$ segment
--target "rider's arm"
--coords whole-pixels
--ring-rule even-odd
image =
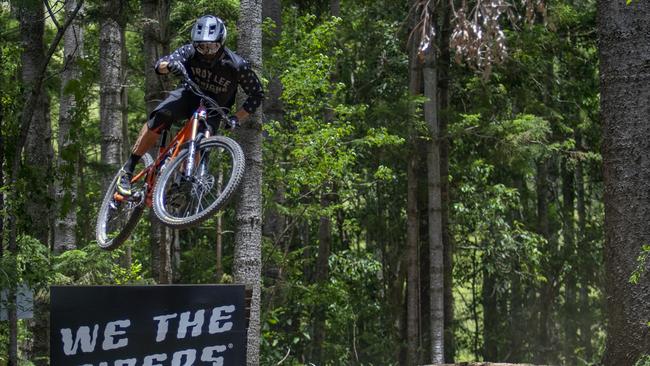
[[[244,62],[239,69],[238,83],[246,94],[248,96],[241,108],[235,114],[238,118],[241,121],[245,120],[248,116],[256,111],[261,105],[264,98],[264,91],[260,81],[248,62]]]
[[[195,52],[194,48],[191,44],[187,44],[178,48],[172,53],[170,55],[164,56],[157,61],[155,68],[156,73],[160,75],[168,73],[167,65],[173,61],[179,61],[184,64],[193,57]]]

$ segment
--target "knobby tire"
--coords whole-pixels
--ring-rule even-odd
[[[113,209],[110,205],[113,203],[117,182],[120,174],[119,171],[113,178],[111,183],[107,189],[98,214],[96,229],[96,239],[99,247],[106,250],[112,250],[117,248],[128,239],[135,228],[143,213],[145,207],[144,196],[140,203],[131,210],[127,215],[126,221],[121,229],[111,238],[106,231],[109,224],[109,215]],[[142,156],[141,162],[146,168],[153,164],[153,159],[148,153]],[[146,176],[141,178],[142,183],[146,181]],[[146,195],[144,188],[140,194]],[[124,202],[121,204],[130,204]]]
[[[202,140],[196,148],[197,156],[210,158],[212,153],[220,157],[224,152],[229,158],[228,163],[232,165],[227,170],[228,177],[220,191],[217,189],[216,195],[210,194],[215,197],[213,202],[204,207],[199,203],[196,208],[197,212],[188,216],[175,213],[167,208],[168,201],[173,201],[172,195],[179,195],[182,190],[168,187],[171,182],[182,175],[186,159],[189,153],[188,149],[183,150],[170,162],[163,169],[154,189],[153,198],[153,207],[155,215],[167,226],[177,229],[188,228],[199,224],[212,216],[226,204],[236,191],[240,184],[245,170],[245,160],[243,152],[239,144],[232,139],[225,136],[215,136]],[[196,188],[191,188],[191,192],[186,193],[185,202],[190,202],[196,198]],[[210,174],[212,185],[207,189],[211,192],[214,187],[215,176]],[[190,185],[207,186],[196,183],[202,179],[200,177],[190,183],[183,183]],[[199,200],[209,195],[202,192]],[[198,167],[193,175],[198,175]],[[201,158],[197,160],[200,167]],[[187,203],[188,207],[192,205]]]

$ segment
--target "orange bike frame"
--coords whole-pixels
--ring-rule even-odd
[[[162,161],[169,153],[169,160],[173,159],[179,154],[184,143],[195,140],[197,133],[200,119],[207,119],[207,114],[202,99],[200,106],[187,121],[183,127],[178,131],[169,144],[160,147],[158,156],[156,160],[152,165],[136,174],[131,181],[132,183],[136,182],[146,175],[146,198],[145,203],[148,207],[152,207],[152,200],[153,188],[157,180],[158,174],[157,167],[161,166]],[[209,137],[209,130],[206,130],[206,137]]]

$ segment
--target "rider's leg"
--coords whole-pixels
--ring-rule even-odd
[[[121,195],[129,196],[132,194],[131,189],[131,179],[132,179],[135,167],[145,153],[154,146],[160,135],[159,130],[149,128],[151,123],[147,122],[143,126],[135,143],[132,149],[132,152],[129,158],[126,162],[121,170],[121,175],[117,183],[117,190]]]
[[[196,97],[192,94],[187,92],[182,89],[177,89],[169,93],[166,99],[157,106],[151,114],[149,120],[142,128],[134,146],[133,145],[132,153],[122,169],[122,175],[118,181],[117,188],[118,192],[124,195],[131,195],[131,186],[130,182],[137,164],[143,155],[154,146],[160,134],[164,129],[168,129],[174,121],[183,118],[192,113],[192,108],[197,105]]]
[[[142,156],[154,146],[160,135],[160,132],[155,130],[151,130],[146,122],[142,128],[136,141],[132,149],[131,155],[124,166],[125,171],[133,173],[136,165],[139,161]]]
[[[171,124],[171,113],[167,110],[163,109],[154,112],[152,117],[148,122],[144,124],[134,145],[130,156],[121,170],[121,175],[117,183],[117,192],[125,196],[129,196],[132,194],[131,187],[131,180],[134,173],[135,167],[145,153],[154,146],[160,135],[160,132]]]

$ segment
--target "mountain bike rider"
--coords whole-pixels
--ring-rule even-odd
[[[184,67],[191,79],[201,87],[202,91],[215,100],[222,107],[230,109],[235,102],[237,87],[241,86],[248,97],[241,108],[224,122],[226,128],[235,127],[239,122],[243,121],[261,105],[264,95],[261,83],[249,63],[234,52],[224,46],[227,34],[226,27],[221,19],[212,15],[205,15],[197,20],[191,31],[192,43],[181,46],[172,53],[159,59],[155,66],[156,74],[166,74],[170,72],[175,75],[180,76]],[[124,196],[131,195],[131,180],[136,165],[142,156],[156,143],[162,131],[169,128],[173,122],[188,118],[198,106],[200,98],[187,89],[181,87],[171,92],[153,111],[144,125],[133,147],[131,155],[121,170],[117,185],[117,191]],[[220,117],[210,117],[207,122],[214,128],[218,127]]]

